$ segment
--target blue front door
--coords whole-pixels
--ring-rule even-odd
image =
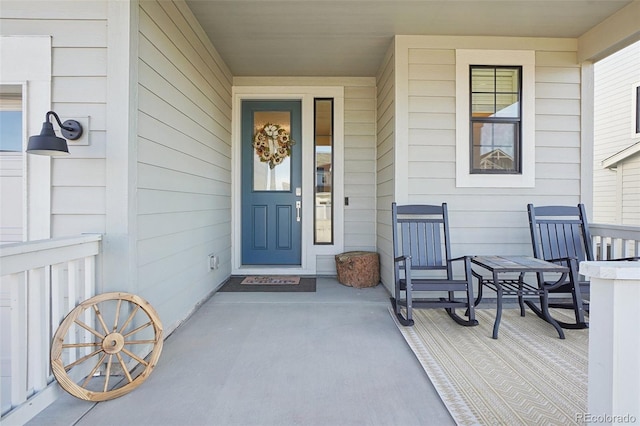
[[[242,244],[242,265],[301,265],[301,146],[301,101],[242,101],[242,127],[241,132],[242,150],[242,216],[241,220]]]

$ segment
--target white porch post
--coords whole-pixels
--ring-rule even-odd
[[[640,331],[638,327],[637,315],[640,310],[640,262],[581,262],[580,273],[591,279],[588,381],[588,412],[583,419],[586,423],[597,424],[634,423],[640,420]]]

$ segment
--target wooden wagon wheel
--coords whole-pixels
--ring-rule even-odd
[[[135,389],[146,380],[156,365],[162,349],[163,341],[163,330],[158,315],[150,304],[138,296],[126,293],[112,292],[95,296],[76,306],[65,318],[54,335],[51,351],[51,367],[55,377],[62,388],[75,397],[90,401],[103,401],[119,397]]]

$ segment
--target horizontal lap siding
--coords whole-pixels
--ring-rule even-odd
[[[408,143],[409,203],[438,204],[446,201],[449,207],[453,255],[493,253],[531,254],[526,207],[527,203],[542,204],[576,204],[580,199],[580,87],[581,71],[574,51],[554,51],[546,48],[536,51],[536,182],[534,188],[456,188],[456,141],[455,112],[456,107],[455,90],[455,49],[423,48],[409,48],[408,76],[409,138]],[[495,49],[503,47],[487,45],[486,49]]]
[[[624,172],[625,176],[631,168],[638,166],[625,165],[624,169],[619,167],[617,172],[602,167],[602,161],[639,141],[639,138],[632,138],[632,124],[634,119],[632,107],[632,84],[640,82],[640,41],[594,64],[594,90],[595,96],[594,103],[594,222],[618,224],[638,224],[640,209],[636,211],[635,220],[632,214],[633,198],[637,198],[637,192],[630,188],[625,177],[617,178],[617,174]]]
[[[626,161],[622,167],[623,176],[622,177],[622,190],[625,194],[623,199],[621,208],[622,224],[629,225],[640,226],[640,154],[636,154],[635,156]]]
[[[344,152],[345,184],[344,193],[349,199],[349,205],[345,207],[344,217],[345,225],[344,251],[364,250],[368,251],[375,250],[376,245],[375,234],[375,193],[376,119],[376,90],[374,85],[368,86],[345,86],[345,117]]]
[[[231,74],[211,45],[188,8],[181,2],[141,2],[140,9],[138,80],[139,84],[137,183],[137,230],[138,288],[154,305],[167,325],[173,328],[208,294],[230,275],[231,253]],[[209,253],[220,256],[220,269],[211,272],[207,266]]]
[[[3,2],[0,29],[1,35],[51,35],[52,45],[52,56],[51,107],[62,119],[89,117],[89,129],[84,130],[88,133],[89,145],[75,147],[73,141],[69,142],[70,157],[52,158],[51,233],[53,237],[86,233],[105,233],[105,181],[106,106],[107,84],[107,19],[108,1],[76,2],[63,1],[47,2],[46,8],[39,2],[24,1],[20,2]]]
[[[379,70],[377,77],[377,142],[376,165],[376,203],[375,207],[377,228],[376,227],[377,249],[380,255],[381,279],[387,288],[391,288],[393,281],[393,265],[391,261],[393,255],[391,225],[391,204],[394,200],[395,194],[395,148],[395,115],[396,101],[395,94],[396,90],[395,81],[395,55],[394,44],[392,43]]]

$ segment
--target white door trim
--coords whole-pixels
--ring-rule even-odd
[[[231,217],[232,235],[232,275],[274,274],[289,274],[312,275],[316,274],[316,256],[324,254],[331,254],[341,252],[344,245],[344,115],[344,88],[331,86],[233,86],[232,129],[232,213]],[[259,100],[274,99],[283,99],[302,100],[302,140],[300,146],[302,150],[302,258],[300,266],[262,267],[253,265],[243,266],[241,262],[241,109],[241,101],[250,99]],[[334,104],[334,245],[314,245],[313,240],[314,178],[313,167],[313,124],[314,98],[334,98]]]

